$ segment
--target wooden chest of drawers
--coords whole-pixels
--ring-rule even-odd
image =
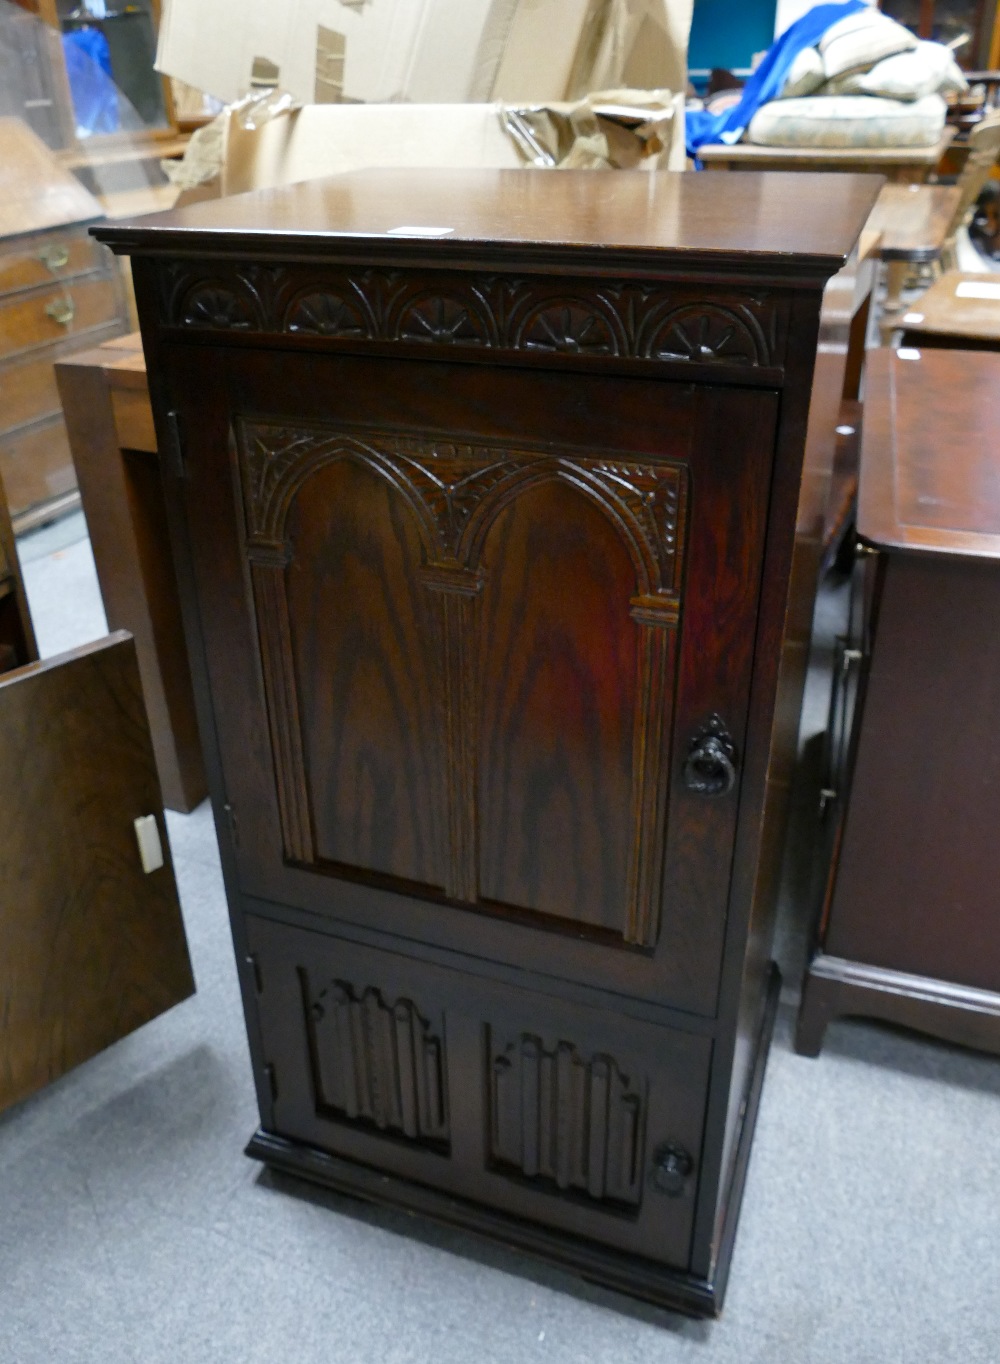
[[[1000,355],[930,348],[873,351],[868,373],[858,519],[860,554],[855,569],[852,618],[843,642],[831,727],[840,737],[826,781],[830,838],[836,855],[830,860],[815,953],[806,974],[796,1045],[804,1054],[818,1055],[829,1021],[844,1014],[874,1017],[1000,1054],[1000,926],[995,892],[1000,875],[1000,754],[995,739],[1000,717],[1000,640],[992,624],[1000,615],[1000,488],[994,444],[1000,394]]]
[[[0,120],[0,187],[5,201],[0,206],[0,469],[15,527],[23,530],[66,506],[77,485],[56,388],[53,366],[55,359],[127,331],[127,311],[120,277],[109,254],[88,235],[88,225],[103,216],[97,201],[60,167],[42,143],[17,119]]]
[[[775,997],[769,942],[803,655],[792,624],[809,613],[815,581],[793,551],[822,292],[853,246],[880,184],[869,178],[467,173],[351,175],[99,229],[99,237],[131,253],[202,731],[223,857],[262,1120],[251,1153],[316,1180],[479,1229],[631,1293],[705,1314],[721,1304]]]

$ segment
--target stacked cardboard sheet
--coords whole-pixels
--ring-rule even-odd
[[[686,52],[693,0],[281,0],[168,0],[161,19],[157,69],[231,104],[257,83],[275,84],[305,103],[365,102],[460,103],[578,99],[593,90],[625,87],[682,91],[686,84]]]

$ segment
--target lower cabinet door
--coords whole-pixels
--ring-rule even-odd
[[[256,964],[264,1058],[273,1075],[274,1129],[277,1134],[514,1215],[680,1268],[688,1264],[711,1046],[709,1039],[490,979],[259,919],[249,920],[249,937]]]

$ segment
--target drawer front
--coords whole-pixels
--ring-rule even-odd
[[[0,384],[4,393],[0,404],[0,433],[49,417],[59,415],[61,407],[55,376],[53,353],[46,354],[23,363],[9,366],[0,371]]]
[[[65,284],[55,284],[28,294],[15,296],[0,302],[0,358],[8,356],[72,336],[81,336],[118,318],[121,311],[117,287],[112,279],[102,275],[85,277]]]
[[[106,249],[89,236],[59,232],[0,251],[0,297],[108,268],[109,260]]]
[[[0,478],[3,482],[11,515],[15,517],[35,505],[71,491],[78,485],[64,421],[61,415],[53,419],[0,438]]]
[[[174,384],[186,476],[183,482],[227,793],[240,827],[240,879],[247,894],[475,954],[540,971],[709,1015],[715,1011],[740,795],[777,398],[772,392],[512,369],[198,349],[178,349]]]
[[[253,918],[248,926],[256,973],[264,1064],[272,1068],[274,1132],[535,1222],[684,1269],[688,1264],[711,1044],[702,1038],[373,949]]]

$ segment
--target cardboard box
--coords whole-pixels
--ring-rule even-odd
[[[684,90],[692,0],[280,0],[169,0],[161,21],[157,69],[231,104],[251,89],[255,72],[305,103],[349,102],[482,103],[500,99],[513,102],[577,99],[596,89],[630,88]]]
[[[354,169],[373,167],[480,167],[517,168],[524,164],[511,138],[503,131],[496,105],[312,105],[272,119],[253,130],[244,129],[236,118],[230,118],[225,140],[220,190],[223,195],[289,183]]]
[[[156,68],[232,104],[251,88],[255,61],[262,59],[274,68],[274,82],[304,102],[384,102],[432,98],[460,102],[468,98],[482,32],[495,0],[369,0],[357,5],[341,0],[181,0],[170,0],[160,30]]]

